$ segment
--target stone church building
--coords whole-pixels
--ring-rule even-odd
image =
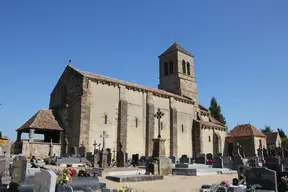
[[[94,148],[92,143],[102,143],[100,136],[104,130],[109,134],[106,140],[106,148],[118,150],[121,143],[122,150],[128,153],[129,157],[137,152],[140,156],[151,155],[153,146],[152,139],[157,137],[158,133],[158,121],[153,117],[159,107],[164,114],[160,124],[162,138],[166,139],[165,146],[167,156],[174,156],[179,157],[184,154],[190,157],[204,153],[223,153],[226,134],[226,128],[218,121],[211,117],[209,110],[198,103],[198,95],[197,84],[195,80],[194,67],[194,57],[182,47],[179,44],[175,43],[159,56],[159,77],[160,81],[157,89],[144,86],[80,70],[69,64],[64,71],[52,92],[50,98],[49,110],[56,114],[55,118],[63,130],[60,138],[62,153],[69,152],[76,150],[82,145],[86,146],[86,151],[92,152]]]

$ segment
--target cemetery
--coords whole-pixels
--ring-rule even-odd
[[[68,153],[60,156],[55,155],[52,141],[50,142],[48,154],[45,158],[36,157],[35,155],[27,156],[20,154],[10,154],[11,142],[6,142],[0,149],[0,191],[25,192],[63,192],[67,191],[71,192],[80,191],[86,192],[99,191],[115,191],[130,192],[135,191],[125,183],[131,183],[161,181],[167,176],[185,176],[192,177],[212,175],[216,177],[220,175],[238,175],[238,177],[228,181],[225,180],[220,183],[212,184],[208,183],[199,187],[199,192],[218,192],[225,191],[234,192],[255,191],[268,191],[283,192],[288,190],[288,154],[286,150],[279,146],[270,147],[266,149],[262,142],[258,142],[258,149],[253,149],[245,150],[243,140],[237,140],[237,137],[231,138],[232,134],[228,135],[228,142],[234,141],[234,150],[223,151],[223,153],[215,153],[199,154],[193,157],[184,154],[179,157],[171,156],[166,158],[165,145],[166,139],[162,138],[161,134],[160,121],[164,114],[159,108],[154,116],[158,121],[158,134],[157,138],[152,139],[153,144],[152,156],[139,156],[139,154],[131,154],[131,156],[124,152],[120,143],[118,150],[106,148],[106,140],[110,138],[108,134],[105,130],[98,136],[102,143],[93,142],[93,153],[87,151],[83,144],[71,154]],[[110,181],[119,183],[123,183],[123,188],[119,188],[109,189],[103,179],[99,179],[104,178],[106,182]],[[264,138],[260,133],[257,137]]]

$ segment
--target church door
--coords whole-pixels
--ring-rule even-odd
[[[221,154],[221,139],[219,135],[220,134],[217,134],[214,130],[213,137],[213,154],[214,156],[219,154],[220,152]]]

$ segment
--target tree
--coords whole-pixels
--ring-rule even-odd
[[[265,129],[261,129],[262,133],[269,133],[273,132],[273,131],[269,125],[265,125],[264,128]]]
[[[2,132],[0,130],[0,139],[2,139]]]
[[[213,117],[224,125],[226,126],[226,122],[225,118],[221,112],[221,107],[219,106],[215,97],[212,97],[211,102],[210,100],[210,105],[209,109],[211,113],[212,118]]]
[[[284,131],[283,130],[278,128],[279,129],[277,129],[279,134],[281,138],[286,138],[287,137]]]

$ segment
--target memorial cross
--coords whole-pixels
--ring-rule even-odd
[[[98,144],[99,150],[100,152],[101,144],[101,143]]]
[[[93,144],[94,148],[94,153],[95,153],[97,145],[96,140],[95,140]]]
[[[116,152],[115,147],[112,152],[113,152],[113,159],[115,162],[116,156],[115,157]]]
[[[106,148],[105,143],[105,139],[108,138],[109,135],[108,135],[106,131],[102,131],[104,132],[99,136],[102,138],[103,138],[103,146],[102,147],[103,151],[106,149],[105,146]]]
[[[160,109],[159,107],[155,115],[154,116],[157,120],[158,118],[158,138],[161,138],[161,128],[160,130],[161,119],[164,115],[164,114]]]

